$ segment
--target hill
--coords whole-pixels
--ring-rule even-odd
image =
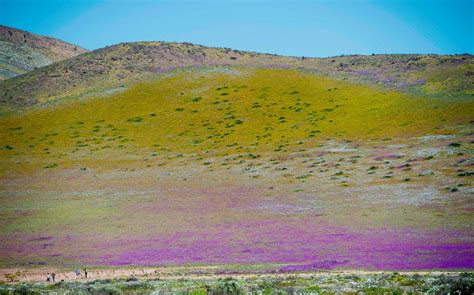
[[[240,66],[256,68],[280,68],[297,69],[331,77],[336,79],[365,84],[433,97],[472,97],[474,84],[474,59],[472,55],[441,56],[437,55],[402,55],[344,56],[323,58],[290,57],[241,51],[224,48],[213,48],[185,43],[149,42],[119,44],[90,52],[30,72],[24,75],[0,83],[0,103],[4,106],[29,106],[66,97],[79,97],[85,95],[94,95],[122,89],[143,81],[153,80],[168,72],[191,68],[225,66]]]
[[[55,268],[86,266],[218,266],[222,269],[292,272],[339,268],[377,270],[474,269],[473,222],[472,207],[473,177],[474,59],[472,55],[357,55],[326,58],[292,57],[201,46],[188,43],[138,42],[120,44],[81,54],[0,82],[0,139],[0,267],[21,267],[44,266]]]
[[[69,58],[88,51],[80,47],[54,38],[33,34],[29,32],[0,25],[0,80],[7,79],[50,64],[59,61]]]
[[[360,140],[415,136],[431,133],[449,132],[449,128],[458,124],[468,124],[473,115],[472,100],[456,100],[428,99],[393,91],[382,91],[375,88],[286,69],[251,69],[239,67],[223,68],[178,72],[154,81],[137,84],[120,92],[102,96],[67,100],[31,109],[17,116],[7,116],[2,121],[5,128],[2,138],[11,140],[6,144],[15,147],[15,154],[42,155],[45,147],[50,152],[58,148],[57,153],[75,152],[88,151],[87,154],[104,149],[109,153],[116,148],[119,154],[124,147],[140,150],[147,149],[152,153],[155,145],[161,149],[170,149],[177,153],[200,153],[207,151],[237,153],[253,151],[272,151],[281,145],[302,148],[308,143],[313,146],[315,141],[330,139],[341,140]],[[52,146],[46,144],[50,134],[55,134]],[[304,143],[296,145],[300,140]]]

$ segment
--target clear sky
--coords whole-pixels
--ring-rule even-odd
[[[206,45],[298,56],[330,56],[344,54],[397,53],[474,53],[473,21],[474,0],[383,0],[377,1],[355,0],[287,0],[155,0],[111,0],[105,1],[87,0],[0,0],[0,23],[39,34],[52,36],[91,49],[128,41],[145,41],[152,40],[189,42]]]

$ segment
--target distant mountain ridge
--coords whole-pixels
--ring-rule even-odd
[[[207,67],[230,67],[239,66],[255,68],[284,68],[297,69],[352,82],[380,86],[388,89],[404,91],[423,95],[448,97],[472,97],[474,93],[474,83],[472,77],[474,70],[474,59],[472,55],[446,55],[390,54],[365,56],[355,55],[321,58],[294,57],[235,50],[227,48],[216,48],[186,43],[177,43],[161,42],[134,42],[117,44],[82,54],[32,71],[0,83],[0,104],[4,106],[28,106],[65,97],[73,97],[111,91],[123,86],[127,87],[139,82],[155,79],[164,73],[172,72],[181,69],[203,69]]]
[[[60,61],[88,51],[76,45],[72,44],[50,37],[38,35],[22,30],[0,25],[0,80],[9,78],[26,73],[31,70],[48,65],[54,62]]]

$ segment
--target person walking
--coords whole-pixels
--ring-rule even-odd
[[[51,274],[52,282],[55,282],[56,274],[54,272]]]
[[[88,275],[87,269],[84,269],[84,273],[86,280]]]

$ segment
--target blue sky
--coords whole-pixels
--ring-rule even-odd
[[[387,0],[383,1],[343,0],[287,0],[200,0],[117,0],[113,1],[77,0],[0,0],[0,23],[39,34],[52,36],[91,49],[128,41],[140,41],[153,40],[189,42],[206,45],[298,56],[330,56],[344,54],[397,53],[474,53],[473,21],[474,0]]]

